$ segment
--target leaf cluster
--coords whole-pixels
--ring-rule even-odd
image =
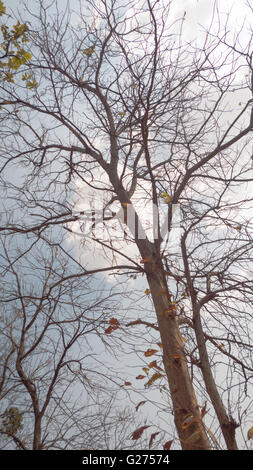
[[[22,422],[23,416],[22,414],[17,407],[11,407],[7,409],[6,409],[4,413],[3,414],[2,424],[4,431],[10,434],[16,434],[18,430],[22,430],[23,428]]]
[[[0,69],[2,69],[2,72],[0,72],[0,76],[3,80],[10,83],[14,83],[14,76],[13,72],[17,71],[19,68],[32,58],[32,54],[25,49],[25,44],[29,43],[28,32],[28,27],[25,23],[21,23],[18,20],[17,23],[11,27],[5,24],[2,24],[1,27],[2,38],[0,46],[3,51],[3,54],[0,58]],[[6,13],[6,8],[1,1],[0,4],[0,16]],[[34,83],[30,83],[28,87],[29,88],[36,86]]]

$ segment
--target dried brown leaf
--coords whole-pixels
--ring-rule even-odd
[[[158,352],[157,350],[153,349],[152,350],[151,348],[147,350],[144,354],[145,357],[149,357],[153,355]]]
[[[147,426],[148,425],[144,426],[143,426],[139,428],[132,433],[132,440],[136,440],[140,438],[144,431],[146,429],[150,427],[149,425]]]
[[[165,450],[169,450],[173,442],[173,440],[169,440],[171,441],[168,441],[164,444],[163,449]]]
[[[145,399],[144,401],[139,402],[136,407],[136,411],[138,411],[139,407],[145,404],[146,403]]]
[[[160,432],[154,432],[156,433],[152,433],[150,437],[149,444],[149,450],[152,446],[153,442],[155,438],[159,433]]]

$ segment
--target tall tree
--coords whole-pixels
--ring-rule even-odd
[[[27,209],[27,219],[6,221],[1,230],[7,234],[29,234],[38,238],[45,234],[53,227],[65,226],[66,237],[77,228],[79,216],[73,209],[81,188],[92,188],[104,196],[102,227],[117,214],[116,235],[110,231],[109,241],[98,229],[97,212],[92,208],[90,233],[84,232],[83,221],[79,228],[83,249],[89,249],[89,241],[114,254],[113,263],[109,262],[102,270],[120,270],[135,276],[145,275],[155,314],[154,327],[158,329],[163,350],[163,364],[169,386],[176,428],[182,449],[211,449],[211,440],[203,421],[205,408],[200,409],[190,365],[201,370],[203,384],[214,409],[227,449],[237,449],[235,430],[238,425],[222,395],[214,372],[217,350],[225,359],[226,368],[235,367],[247,386],[253,367],[249,356],[250,344],[247,324],[251,317],[252,283],[248,275],[252,252],[251,225],[249,214],[251,199],[246,190],[252,179],[249,148],[253,127],[252,94],[253,90],[252,45],[249,39],[241,40],[240,32],[230,43],[228,24],[218,13],[215,4],[212,25],[198,43],[183,41],[187,11],[179,21],[171,21],[174,2],[149,1],[138,2],[94,1],[90,0],[75,11],[69,3],[53,6],[41,1],[33,12],[27,9],[29,31],[24,31],[29,40],[29,54],[16,71],[12,64],[3,63],[2,91],[3,157],[2,175],[16,203]],[[175,208],[181,211],[181,234],[172,243]],[[20,181],[11,183],[8,172],[16,164],[23,167]],[[154,210],[151,233],[145,225],[144,216],[151,202]],[[133,243],[138,253],[135,258],[127,252],[128,245]],[[189,345],[181,335],[184,328],[192,341]],[[245,312],[239,326],[236,317],[239,311]],[[145,324],[145,310],[139,322]],[[11,67],[11,77],[6,75]]]

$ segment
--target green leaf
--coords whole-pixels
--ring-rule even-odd
[[[28,89],[34,89],[38,87],[38,84],[34,78],[33,80],[31,80],[27,81],[26,85]]]
[[[0,3],[0,16],[1,16],[6,13],[6,8],[3,4],[1,0]]]
[[[32,56],[32,54],[28,52],[24,52],[26,53],[23,53],[23,58],[24,56],[25,61],[27,61],[31,60]]]

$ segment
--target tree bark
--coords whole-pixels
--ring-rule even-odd
[[[127,204],[132,214],[131,220],[135,221],[134,226],[129,226],[128,213],[124,218],[124,222],[128,227],[134,236],[135,242],[144,261],[145,271],[156,313],[163,350],[163,362],[168,381],[170,391],[173,405],[174,419],[181,445],[183,450],[210,450],[211,448],[202,420],[194,389],[187,366],[187,362],[184,347],[176,317],[175,312],[170,306],[169,293],[166,280],[164,274],[162,263],[157,261],[160,257],[159,241],[154,244],[146,238],[143,239],[138,236],[140,224],[139,218],[132,205],[128,194],[120,182],[114,168],[109,171],[108,175],[116,193],[122,205]]]
[[[31,398],[34,414],[34,423],[33,446],[33,450],[41,450],[41,424],[42,416],[39,410],[39,402],[38,397],[35,386],[30,378],[26,374],[23,368],[22,361],[23,360],[24,348],[25,336],[23,331],[21,336],[20,345],[16,362],[16,368],[19,376],[24,386],[27,390]]]
[[[233,419],[228,417],[225,408],[218,391],[212,372],[208,356],[205,337],[203,331],[200,313],[201,305],[203,305],[203,300],[199,302],[197,299],[195,290],[191,279],[190,270],[187,257],[186,242],[186,234],[181,240],[181,245],[186,276],[187,282],[189,289],[192,303],[193,321],[197,344],[198,345],[199,357],[201,368],[206,390],[210,398],[219,421],[225,442],[228,450],[238,450],[238,449],[235,437],[235,430],[237,425]]]
[[[213,377],[206,347],[206,343],[201,322],[200,311],[200,306],[194,306],[193,311],[194,329],[195,327],[196,338],[198,346],[200,363],[201,363],[201,369],[204,381],[207,392],[210,398],[220,424],[224,439],[226,443],[228,450],[238,450],[237,444],[235,436],[235,430],[238,425],[236,423],[231,417],[229,418],[227,414],[223,403],[221,399],[215,382]]]
[[[41,416],[39,415],[37,416],[35,416],[34,431],[33,446],[33,450],[40,450],[41,448]]]
[[[147,277],[156,312],[163,350],[163,361],[165,370],[168,380],[173,405],[174,415],[174,419],[181,445],[183,450],[210,450],[211,448],[201,417],[199,407],[187,365],[186,356],[184,351],[184,347],[176,317],[175,312],[169,299],[169,292],[165,283],[162,270],[158,269],[152,272],[152,267],[146,267]]]

